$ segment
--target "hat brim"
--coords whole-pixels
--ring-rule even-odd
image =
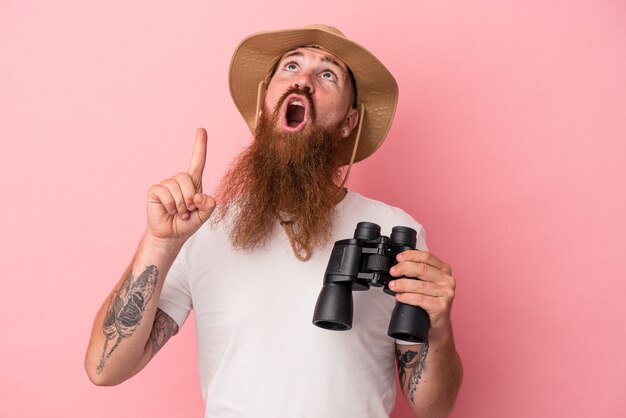
[[[362,46],[340,35],[318,28],[293,29],[261,32],[245,38],[236,49],[232,57],[229,74],[229,88],[235,104],[252,132],[255,127],[258,85],[265,79],[268,70],[278,57],[291,50],[305,46],[318,46],[337,56],[351,69],[357,84],[358,100],[364,104],[365,110],[361,135],[354,162],[361,161],[375,152],[383,142],[390,128],[396,109],[398,98],[398,86],[393,76],[377,58]],[[357,132],[355,128],[351,135],[343,144],[339,150],[343,164],[349,164]]]

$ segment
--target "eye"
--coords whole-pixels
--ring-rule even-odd
[[[296,63],[292,61],[285,64],[283,68],[288,71],[296,71],[298,67]]]
[[[337,81],[337,77],[336,76],[332,71],[328,70],[323,72],[322,72],[320,76],[322,79],[332,81]]]

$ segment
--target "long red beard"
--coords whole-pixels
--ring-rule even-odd
[[[339,126],[329,129],[315,127],[314,117],[301,132],[289,133],[275,128],[280,120],[280,110],[283,100],[295,90],[286,91],[270,118],[265,111],[260,117],[255,132],[255,140],[234,161],[219,185],[216,194],[218,206],[213,218],[216,223],[232,213],[231,239],[235,248],[251,250],[263,247],[272,236],[279,223],[283,224],[297,257],[302,260],[308,259],[314,249],[326,244],[330,238],[333,210],[340,190],[337,185],[340,178],[341,166],[337,151],[341,138]],[[310,98],[307,92],[295,91]],[[310,113],[315,114],[312,108]]]

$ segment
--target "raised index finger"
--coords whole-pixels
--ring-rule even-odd
[[[188,170],[188,173],[191,177],[197,189],[201,186],[203,170],[205,166],[207,150],[207,134],[205,128],[199,128],[197,132],[196,139],[192,155],[191,163]]]

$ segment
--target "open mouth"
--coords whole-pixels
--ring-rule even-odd
[[[297,100],[288,104],[287,109],[286,116],[287,124],[291,127],[295,127],[302,123],[304,119],[305,110],[304,105],[301,101]]]
[[[298,131],[304,127],[306,123],[308,114],[307,110],[308,106],[308,102],[304,97],[297,95],[292,95],[285,100],[285,104],[283,108],[283,116],[284,114],[283,127],[289,131]]]

